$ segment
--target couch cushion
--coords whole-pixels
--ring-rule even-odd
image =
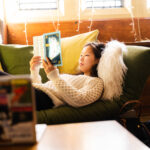
[[[118,116],[120,108],[118,104],[115,102],[108,101],[104,101],[100,100],[101,101],[96,101],[96,102],[86,106],[78,108],[74,108],[69,106],[63,106],[51,109],[37,111],[37,123],[56,124],[68,123],[79,122],[95,121],[104,120],[116,119],[116,116]]]
[[[126,100],[138,99],[141,94],[142,91],[145,83],[148,77],[149,75],[150,77],[150,49],[149,47],[137,46],[127,46],[127,53],[124,53],[124,59],[125,63],[128,68],[128,70],[125,79],[125,83],[123,92],[123,96],[128,99]]]
[[[33,55],[32,53],[33,49],[33,47],[31,46],[16,45],[10,44],[11,45],[7,44],[9,45],[0,45],[0,58],[3,70],[11,74],[28,74],[30,73],[29,68],[29,61]]]
[[[22,45],[12,44],[4,44],[0,45],[0,60],[2,65],[2,69],[6,72],[12,74],[30,74],[29,63],[29,62],[33,55],[33,46]],[[40,70],[40,74],[42,77],[42,82],[48,81],[45,73],[43,69]]]

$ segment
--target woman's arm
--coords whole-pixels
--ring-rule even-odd
[[[48,74],[48,78],[52,81],[55,87],[56,87],[64,102],[74,107],[78,107],[85,106],[94,102],[99,99],[101,95],[103,90],[103,81],[99,78],[94,78],[88,82],[82,87],[84,88],[79,89],[75,88],[72,86],[67,82],[60,77],[59,78],[58,70],[55,70]],[[79,81],[78,79],[77,83]]]
[[[39,56],[33,56],[31,60],[30,61],[30,69],[32,81],[34,83],[41,83],[41,76],[39,74],[40,67],[41,61],[41,57]]]
[[[79,107],[87,105],[92,103],[96,101],[101,96],[103,89],[103,81],[99,78],[94,78],[88,82],[82,87],[84,88],[79,89],[75,88],[67,82],[60,77],[58,69],[56,69],[56,67],[52,65],[48,58],[45,59],[48,61],[43,60],[43,63],[44,69],[46,73],[49,80],[51,80],[61,96],[64,102],[74,107]],[[77,79],[77,81],[78,83],[80,79]]]
[[[56,81],[55,87],[56,85],[58,90],[59,88],[59,91],[62,95],[63,98],[66,103],[74,107],[80,107],[85,106],[94,102],[99,99],[101,95],[103,90],[103,83],[98,81],[93,84],[94,83],[89,83],[85,85],[84,86],[83,88],[79,90],[74,88],[73,87],[68,85],[62,80],[61,82],[60,80],[58,84]]]

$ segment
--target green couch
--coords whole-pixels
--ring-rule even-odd
[[[94,103],[84,107],[78,108],[74,108],[70,106],[63,106],[56,108],[46,110],[38,111],[37,112],[37,122],[40,123],[55,124],[64,123],[79,122],[92,121],[103,120],[114,119],[118,116],[121,106],[127,101],[131,100],[135,100],[139,98],[141,94],[144,85],[147,79],[150,75],[150,48],[146,47],[138,46],[127,46],[127,53],[124,53],[123,58],[124,56],[124,61],[128,69],[125,79],[123,90],[123,95],[121,95],[119,100],[114,100],[113,102],[105,100],[106,101],[100,100],[99,100]],[[11,74],[28,74],[30,73],[29,68],[29,62],[31,58],[33,55],[33,47],[31,46],[17,45],[0,45],[0,60],[3,70]],[[41,70],[40,73],[43,79],[44,83],[47,79],[43,70]]]

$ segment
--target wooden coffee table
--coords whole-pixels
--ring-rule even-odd
[[[130,133],[116,121],[99,121],[97,122],[77,123],[58,125],[49,125],[46,129],[42,137],[38,143],[33,145],[22,145],[14,146],[0,147],[0,150],[148,150],[149,148],[134,136]]]

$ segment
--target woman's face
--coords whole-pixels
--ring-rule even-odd
[[[82,73],[83,71],[84,75],[90,75],[92,67],[96,64],[98,64],[99,60],[100,59],[96,59],[92,49],[91,46],[88,46],[84,47],[80,55],[79,62],[79,67]]]

